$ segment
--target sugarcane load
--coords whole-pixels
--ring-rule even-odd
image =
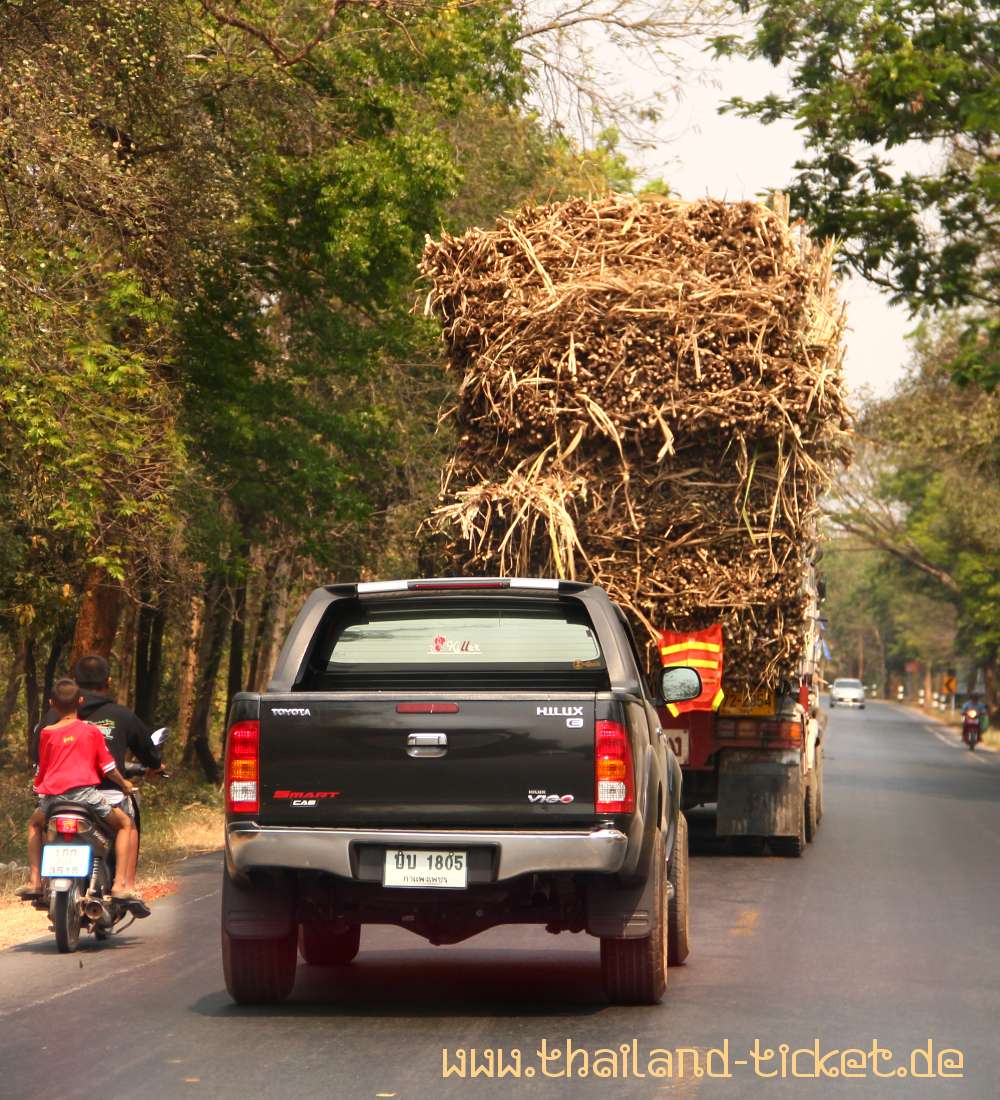
[[[630,614],[639,639],[658,651],[721,626],[720,688],[697,708],[736,715],[762,710],[758,701],[796,696],[818,637],[811,565],[817,551],[819,502],[837,468],[849,460],[851,421],[841,372],[844,319],[833,276],[833,245],[817,245],[789,221],[785,201],[778,195],[770,204],[613,195],[524,208],[494,226],[427,243],[421,268],[430,285],[425,309],[441,319],[450,369],[462,377],[452,418],[456,444],[443,475],[441,499],[432,519],[439,554],[456,573],[551,575],[600,583]]]

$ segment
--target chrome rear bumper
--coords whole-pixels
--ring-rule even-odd
[[[625,860],[629,838],[617,829],[529,831],[519,830],[408,830],[299,828],[255,825],[251,823],[233,823],[227,826],[227,857],[237,874],[257,867],[321,871],[353,880],[352,848],[358,844],[422,848],[492,848],[497,855],[495,881],[503,881],[527,873],[564,872],[593,872],[613,874],[620,870]]]

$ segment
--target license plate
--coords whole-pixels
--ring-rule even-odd
[[[689,759],[690,735],[688,730],[684,729],[671,729],[664,731],[670,747],[677,759],[679,764],[686,764]]]
[[[462,889],[467,886],[467,872],[468,860],[466,851],[395,849],[387,849],[385,857],[383,885],[388,887]]]
[[[41,870],[42,877],[51,878],[59,877],[76,878],[86,877],[90,874],[91,858],[91,848],[86,845],[62,845],[48,844],[43,847]]]
[[[767,689],[760,689],[727,696],[722,704],[719,712],[721,716],[745,717],[765,717],[774,714],[777,710],[775,693]]]

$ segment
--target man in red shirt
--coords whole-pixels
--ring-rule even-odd
[[[55,684],[50,705],[59,716],[56,722],[42,730],[39,737],[38,768],[33,788],[40,797],[38,809],[31,816],[28,827],[29,883],[15,892],[24,899],[42,897],[40,870],[46,812],[55,801],[69,800],[88,805],[115,833],[116,875],[111,896],[126,901],[135,901],[134,883],[128,880],[131,819],[119,809],[112,808],[96,789],[106,776],[129,794],[133,785],[121,775],[107,747],[101,729],[77,718],[77,708],[82,699],[79,689],[73,680],[63,679]]]

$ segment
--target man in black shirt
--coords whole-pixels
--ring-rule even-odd
[[[147,775],[162,772],[162,762],[160,754],[153,742],[151,729],[129,709],[115,702],[111,694],[109,663],[100,655],[87,655],[78,660],[74,669],[74,677],[84,701],[78,707],[78,716],[101,729],[108,749],[115,761],[118,771],[124,774],[127,751],[147,768]],[[106,779],[99,788],[102,794],[122,809],[134,820],[134,807],[130,798],[120,799],[121,791]],[[139,832],[133,828],[129,856],[129,881],[133,881],[138,858]],[[42,727],[51,724],[52,716],[47,714],[41,723]]]

